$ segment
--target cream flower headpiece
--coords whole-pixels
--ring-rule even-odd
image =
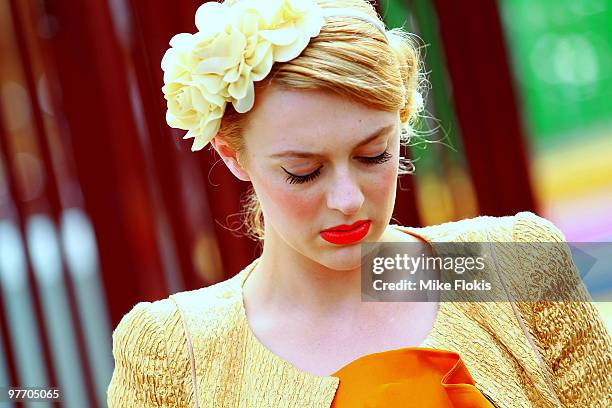
[[[254,105],[254,82],[264,79],[270,72],[274,62],[285,62],[295,58],[305,49],[311,38],[317,36],[327,17],[348,16],[371,22],[386,36],[384,25],[372,16],[351,9],[321,9],[314,0],[242,0],[233,4],[212,2],[205,3],[198,8],[194,19],[198,30],[195,34],[181,33],[173,37],[161,63],[164,74],[164,85],[162,89],[167,105],[166,121],[172,127],[188,131],[184,139],[195,138],[191,151],[201,150],[219,130],[224,111],[229,101],[238,113],[248,112]]]

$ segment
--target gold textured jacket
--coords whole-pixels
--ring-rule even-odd
[[[178,293],[160,301],[138,303],[121,321],[113,333],[113,349],[115,368],[108,390],[108,407],[254,407],[275,408],[330,407],[339,379],[332,376],[320,377],[301,371],[269,350],[260,343],[249,328],[242,300],[242,284],[255,265],[256,260],[233,278],[205,288]],[[612,343],[604,325],[584,288],[580,287],[580,302],[441,302],[435,323],[426,341],[426,346],[459,352],[479,388],[497,407],[612,407]],[[422,228],[392,227],[421,237],[431,243],[441,242],[564,242],[564,236],[552,223],[529,212],[521,212],[514,216],[500,217],[484,216]],[[498,259],[500,268],[512,268],[537,286],[539,276],[546,275],[547,284],[570,274],[577,276],[568,250],[561,254],[541,254],[537,263],[521,259],[521,253],[502,254]]]

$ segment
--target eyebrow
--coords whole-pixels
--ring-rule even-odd
[[[321,154],[313,152],[309,152],[290,150],[286,150],[288,151],[284,151],[270,155],[269,157],[273,158],[284,157],[288,156],[302,158],[307,158],[321,156]],[[394,123],[380,128],[365,138],[354,147],[357,148],[367,144],[372,141],[387,133],[395,127]]]

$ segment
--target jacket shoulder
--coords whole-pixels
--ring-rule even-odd
[[[518,212],[514,217],[513,236],[513,241],[524,242],[565,242],[566,238],[560,229],[550,221],[529,211]]]
[[[515,220],[515,216],[500,216],[502,217],[480,215],[476,217],[469,218],[416,228],[398,225],[391,225],[401,231],[410,233],[411,232],[418,234],[430,241],[439,242],[473,242],[493,240],[494,241],[507,241],[511,240],[513,227]]]
[[[214,341],[221,341],[234,331],[239,323],[243,308],[241,284],[246,269],[229,279],[209,286],[194,290],[181,292],[172,295],[168,298],[173,300],[179,310],[184,323],[185,329],[192,341],[203,343]]]
[[[160,343],[180,341],[180,336],[176,336],[177,330],[176,329],[180,324],[180,316],[175,305],[168,299],[164,299],[152,302],[139,302],[127,313],[123,316],[112,335],[113,339],[113,343],[121,347],[115,347],[118,354],[127,356],[130,349],[150,345],[141,343],[156,341]]]
[[[173,303],[168,299],[151,302],[139,302],[122,318],[112,334],[113,352],[115,367],[107,392],[107,402],[109,407],[130,406],[186,406],[185,396],[190,394],[184,389],[189,385],[186,380],[189,376],[188,364],[189,360],[185,339],[182,333],[180,317]]]
[[[484,215],[413,229],[436,240],[445,241],[472,241],[513,242],[565,242],[565,237],[561,230],[550,221],[529,211],[521,211],[514,215],[500,216],[490,216]],[[404,228],[411,230],[407,227],[395,226],[400,229]]]
[[[546,274],[539,280],[540,292],[547,298],[562,299],[559,301],[517,302],[517,306],[550,376],[553,387],[564,406],[572,407],[595,406],[611,406],[612,396],[609,392],[612,382],[612,341],[601,318],[581,280],[564,235],[561,230],[550,221],[530,212],[517,213],[513,236],[514,240],[532,249],[521,251],[520,257],[524,266],[535,265],[525,271],[538,275],[536,268],[541,270]],[[556,296],[549,296],[551,292]]]

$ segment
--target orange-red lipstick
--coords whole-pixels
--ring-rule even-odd
[[[350,225],[343,224],[328,228],[320,232],[323,239],[331,243],[341,245],[354,243],[359,241],[365,237],[369,231],[371,224],[371,220],[360,220]]]

